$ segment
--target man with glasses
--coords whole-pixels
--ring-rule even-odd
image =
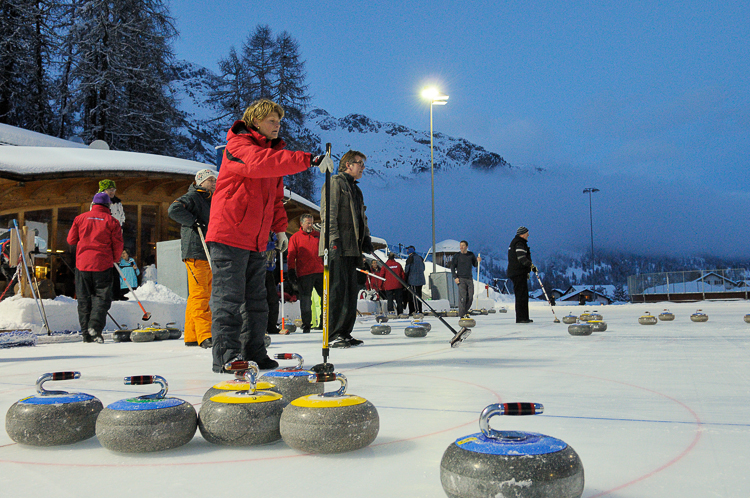
[[[362,178],[365,167],[366,156],[361,152],[350,150],[340,160],[339,173],[331,177],[330,186],[330,206],[326,205],[325,184],[321,194],[321,217],[324,225],[327,217],[326,210],[330,209],[329,244],[329,277],[330,281],[329,336],[331,348],[345,348],[361,345],[363,341],[353,338],[351,334],[356,319],[358,290],[357,268],[361,263],[363,253],[372,253],[373,249],[366,217],[363,196],[357,181]],[[319,255],[324,256],[325,237],[320,238]],[[323,225],[323,234],[327,228]]]

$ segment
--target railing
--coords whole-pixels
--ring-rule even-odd
[[[698,270],[643,274],[628,277],[628,290],[631,300],[635,302],[644,301],[690,301],[710,299],[742,298],[747,299],[750,289],[747,280],[750,275],[746,269],[732,269]]]

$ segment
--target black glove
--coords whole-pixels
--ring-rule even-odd
[[[530,268],[532,272],[537,273],[538,273],[538,270],[536,266],[532,263]]]
[[[368,277],[366,273],[363,273],[359,271],[357,271],[357,283],[359,286],[363,286],[366,284],[367,280]],[[369,269],[366,263],[367,262],[363,262],[362,266],[361,264],[359,268],[365,271],[369,271]]]
[[[371,254],[374,252],[374,248],[370,236],[366,236],[363,241],[362,246],[362,252],[367,254]]]
[[[291,284],[296,285],[297,281],[297,277],[296,272],[294,269],[289,269],[286,274],[285,276],[285,280],[289,281]]]
[[[198,228],[204,233],[204,237],[207,231],[207,224],[202,222],[198,220],[196,220],[196,221],[193,226],[193,227],[197,232]]]
[[[325,156],[324,154],[319,154],[321,155],[311,156],[311,166],[318,167],[323,160]]]

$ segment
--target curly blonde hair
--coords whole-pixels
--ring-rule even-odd
[[[279,104],[267,99],[259,99],[251,104],[245,111],[243,115],[242,120],[248,128],[253,127],[254,129],[253,120],[263,121],[269,114],[274,112],[278,114],[280,119],[284,117],[284,109]]]

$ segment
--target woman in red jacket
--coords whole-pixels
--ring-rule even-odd
[[[239,358],[256,362],[261,370],[276,368],[278,363],[268,357],[264,342],[268,313],[266,298],[266,247],[271,231],[277,234],[276,250],[285,251],[289,242],[286,235],[287,218],[283,203],[283,176],[305,171],[314,162],[311,153],[284,151],[285,143],[278,135],[284,112],[283,108],[270,100],[262,99],[249,106],[241,120],[234,123],[228,132],[227,143],[211,206],[210,220],[206,237],[212,258],[213,284],[210,305],[212,312],[213,372],[222,372],[225,363]]]

